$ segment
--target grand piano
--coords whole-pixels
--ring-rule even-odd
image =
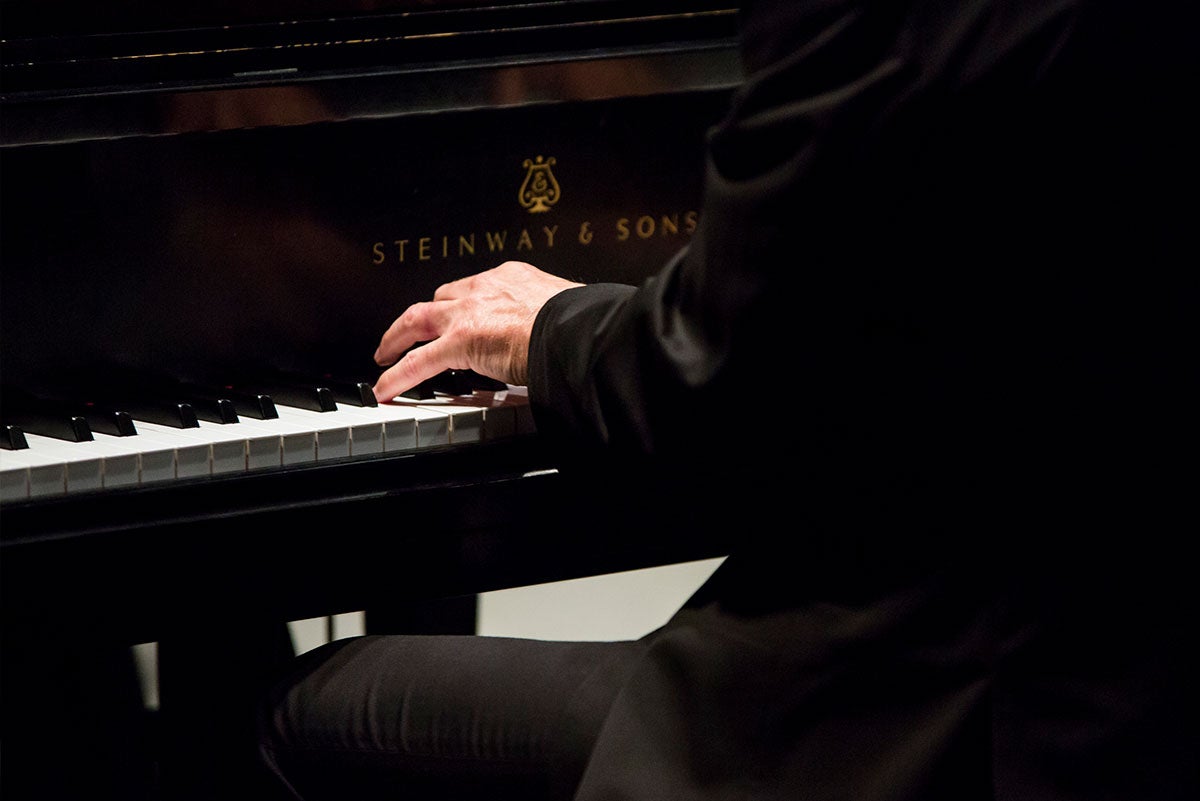
[[[725,533],[691,529],[678,509],[661,511],[667,532],[651,541],[627,521],[647,510],[636,481],[564,470],[535,430],[522,389],[450,373],[392,404],[375,405],[361,394],[379,372],[369,360],[380,335],[399,311],[445,282],[515,258],[580,281],[640,282],[687,242],[699,212],[703,138],[740,78],[735,46],[737,10],[728,2],[579,0],[523,3],[397,0],[170,3],[3,0],[0,96],[0,424],[0,621],[9,644],[50,631],[103,631],[130,643],[153,641],[214,614],[285,621],[722,554]]]
[[[687,509],[656,506],[637,477],[564,465],[536,432],[524,392],[468,373],[446,374],[393,403],[375,404],[364,391],[379,373],[370,358],[382,332],[401,310],[447,281],[517,258],[575,280],[639,282],[687,243],[700,205],[703,138],[739,80],[735,6],[707,0],[566,0],[517,4],[466,0],[278,0],[166,3],[0,0],[0,615],[5,793],[41,787],[49,775],[91,798],[138,798],[147,784],[154,798],[230,797],[195,784],[210,774],[228,734],[216,712],[254,668],[291,651],[276,635],[288,621],[366,611],[370,631],[427,627],[422,615],[450,613],[438,626],[461,627],[462,600],[482,591],[721,555],[728,533],[687,519]],[[156,642],[162,709],[153,723],[140,719],[128,680],[130,645]],[[57,741],[61,715],[70,715],[89,743],[67,762],[38,744]],[[167,738],[147,746],[147,730]]]

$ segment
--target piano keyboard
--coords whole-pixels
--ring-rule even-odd
[[[342,402],[326,403],[324,412],[291,405],[275,398],[276,418],[237,417],[237,422],[222,423],[200,418],[187,427],[168,425],[131,412],[135,434],[123,436],[95,431],[79,441],[8,427],[4,447],[0,449],[0,502],[69,494],[279,468],[335,460],[400,453],[446,445],[472,443],[530,433],[534,426],[523,387],[458,395],[439,392],[417,400],[398,398],[391,403],[366,405]]]

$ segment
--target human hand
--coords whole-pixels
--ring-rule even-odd
[[[546,301],[563,290],[582,285],[554,276],[526,263],[509,261],[489,270],[441,285],[435,292],[433,300],[413,304],[394,321],[382,337],[374,356],[376,363],[387,368],[374,385],[375,398],[385,402],[448,369],[466,369],[517,386],[528,381],[528,347],[535,318]]]

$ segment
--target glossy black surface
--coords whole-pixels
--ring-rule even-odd
[[[738,65],[731,46],[736,32],[736,7],[711,0],[561,0],[527,3],[381,3],[177,4],[46,2],[8,0],[1,4],[0,96],[5,108],[0,125],[6,145],[278,125],[299,125],[373,117],[637,96],[728,87],[737,80]]]
[[[431,297],[437,285],[511,259],[525,260],[575,280],[640,282],[687,242],[699,204],[702,137],[721,105],[714,94],[688,94],[351,121],[340,123],[103,140],[0,149],[3,212],[0,241],[3,275],[0,315],[5,381],[46,391],[90,381],[107,392],[113,372],[158,372],[197,383],[229,383],[260,375],[263,368],[313,374],[378,375],[371,358],[381,333],[407,304]],[[561,197],[550,210],[533,214],[521,205],[518,193],[533,160],[550,158]]]

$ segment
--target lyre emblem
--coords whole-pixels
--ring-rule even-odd
[[[522,165],[528,170],[519,191],[519,203],[531,213],[545,212],[560,199],[560,188],[550,168],[556,162],[553,157],[546,159],[539,155],[535,160],[525,159]]]

